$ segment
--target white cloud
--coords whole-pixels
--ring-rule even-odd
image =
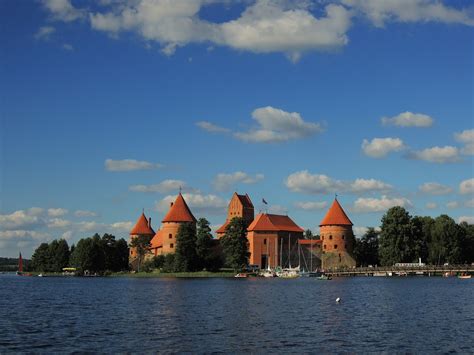
[[[230,174],[222,173],[219,174],[214,178],[213,183],[214,188],[218,191],[227,191],[234,187],[238,184],[254,184],[264,179],[264,174],[257,174],[253,176],[241,171],[235,172]]]
[[[267,210],[269,211],[267,212],[271,214],[284,215],[288,215],[288,209],[285,207],[277,204],[275,205],[270,205]]]
[[[49,208],[47,212],[49,217],[60,217],[65,215],[69,212],[67,209],[61,208]]]
[[[451,187],[437,183],[433,182],[429,182],[425,183],[419,187],[419,190],[424,193],[434,195],[442,195],[451,193],[453,190]]]
[[[33,208],[26,210],[19,210],[12,213],[4,215],[0,215],[0,229],[9,230],[17,230],[36,229],[44,225],[45,223],[44,219],[40,216],[44,210],[39,208]]]
[[[470,178],[472,179],[468,179],[461,182],[459,186],[459,190],[461,194],[474,194],[474,178]]]
[[[68,231],[64,232],[61,236],[61,239],[63,239],[67,241],[70,241],[72,239],[73,235],[73,231]]]
[[[470,200],[465,201],[464,205],[466,206],[464,207],[473,208],[474,208],[474,199],[470,199]]]
[[[342,0],[343,4],[347,5],[359,10],[369,18],[376,27],[382,27],[388,22],[439,22],[448,24],[455,23],[473,26],[474,22],[469,9],[463,9],[459,10],[453,7],[446,6],[439,0]]]
[[[72,224],[71,223],[70,221],[58,218],[52,218],[54,219],[50,219],[47,223],[47,227],[50,228],[55,228],[60,229],[68,227]]]
[[[360,226],[354,226],[353,229],[354,235],[360,238],[368,231],[368,227]],[[375,231],[380,232],[380,227],[374,227]]]
[[[316,18],[303,6],[298,6],[298,2],[288,2],[265,0],[259,0],[246,8],[239,18],[222,23],[209,22],[199,18],[200,8],[210,1],[202,0],[182,0],[178,1],[164,0],[138,0],[123,6],[116,6],[111,12],[90,14],[91,28],[116,35],[123,31],[134,31],[148,41],[156,41],[162,44],[162,52],[167,55],[173,54],[178,47],[191,43],[211,43],[230,47],[235,49],[259,53],[283,52],[293,61],[297,61],[304,52],[319,50],[329,50],[345,46],[349,42],[346,33],[351,23],[349,10],[340,5],[330,4],[325,7],[323,16]]]
[[[66,22],[70,22],[76,20],[81,19],[85,17],[85,11],[80,9],[75,8],[72,4],[70,0],[41,0],[43,5],[52,15],[54,19]]]
[[[131,159],[118,160],[106,159],[105,166],[106,170],[115,172],[122,171],[150,170],[161,168],[162,166],[161,164],[146,162],[148,161],[139,161]]]
[[[314,202],[311,201],[307,202],[297,202],[294,204],[296,208],[308,211],[320,210],[325,208],[327,207],[327,203],[326,201],[318,202]]]
[[[43,26],[41,27],[40,27],[36,33],[35,32],[34,38],[38,40],[49,40],[50,36],[57,30],[54,27],[50,26]]]
[[[432,202],[428,202],[430,203],[426,203],[425,207],[428,209],[436,209],[438,207],[436,203]]]
[[[196,123],[197,126],[206,131],[213,133],[225,133],[230,132],[230,129],[218,126],[210,122],[206,121],[200,121]]]
[[[393,125],[403,127],[431,127],[433,123],[433,118],[425,114],[418,113],[414,113],[407,111],[399,114],[399,115],[392,117],[382,117],[381,120],[384,125]]]
[[[157,184],[147,185],[133,185],[129,187],[130,191],[138,192],[153,193],[165,193],[176,192],[180,190],[180,187],[184,191],[195,191],[194,189],[188,188],[186,183],[181,180],[177,180],[169,179],[161,182]]]
[[[74,49],[74,48],[71,44],[65,43],[62,46],[62,48],[68,51],[73,51]]]
[[[280,142],[308,137],[324,131],[319,123],[308,122],[304,121],[300,114],[296,112],[288,112],[269,106],[255,109],[252,113],[253,118],[259,126],[246,132],[235,132],[235,137],[243,141],[257,143],[267,143]]]
[[[381,158],[387,155],[392,152],[397,152],[403,150],[405,146],[402,140],[398,138],[374,138],[370,142],[366,139],[363,140],[362,147],[363,152],[368,156],[375,158]]]
[[[458,208],[459,207],[459,203],[456,201],[451,201],[447,203],[446,202],[446,207],[452,209]]]
[[[133,227],[133,223],[129,221],[124,221],[122,222],[116,222],[109,225],[111,229],[115,232],[122,233],[126,233],[128,234]]]
[[[459,133],[455,133],[455,139],[459,142],[463,143],[465,146],[461,149],[461,153],[467,155],[474,155],[474,129],[469,129],[471,130],[465,130]]]
[[[220,197],[212,194],[205,195],[198,193],[184,193],[183,196],[188,206],[197,219],[199,214],[225,214],[227,210],[228,201],[226,201]],[[163,213],[167,213],[170,207],[170,203],[175,201],[177,195],[168,195],[161,200],[156,203],[156,209]]]
[[[435,146],[435,147],[425,149],[420,151],[415,151],[411,152],[406,156],[409,158],[418,160],[422,160],[435,163],[452,163],[456,162],[460,160],[458,148],[450,146],[446,146],[442,147]]]
[[[9,240],[10,239],[23,239],[46,240],[51,238],[51,236],[47,233],[42,232],[27,230],[7,230],[5,231],[0,231],[0,238],[3,239]]]
[[[77,223],[78,230],[82,232],[92,232],[90,231],[97,232],[105,227],[105,225],[106,224],[93,221],[87,222],[88,221],[84,221]]]
[[[411,201],[405,198],[390,198],[386,196],[382,196],[380,199],[376,198],[358,198],[354,203],[352,210],[359,213],[366,212],[384,212],[392,207],[399,206],[407,208],[412,206]]]
[[[469,224],[474,224],[474,216],[460,216],[458,219],[458,223],[465,222],[467,222]]]
[[[95,212],[86,210],[76,210],[74,213],[75,216],[78,217],[96,217],[99,215]]]
[[[379,180],[371,179],[357,179],[353,181],[345,181],[335,180],[326,175],[320,174],[311,174],[306,169],[289,175],[285,182],[286,186],[293,192],[298,192],[316,194],[325,194],[337,192],[346,192],[358,194],[360,193],[376,191],[378,192],[391,190],[392,186]]]

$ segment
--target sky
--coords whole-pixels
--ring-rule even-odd
[[[267,0],[245,1],[211,0],[36,0],[28,1],[4,0],[0,2],[0,111],[0,256],[16,257],[20,251],[28,258],[40,243],[63,237],[70,245],[85,237],[108,232],[125,239],[143,209],[156,230],[180,188],[195,216],[207,218],[215,230],[226,220],[227,205],[234,191],[251,196],[256,212],[287,214],[300,226],[318,233],[318,225],[336,196],[354,224],[354,232],[360,237],[368,226],[378,227],[382,217],[391,206],[404,206],[412,215],[433,216],[447,214],[459,222],[474,223],[474,155],[473,68],[474,4],[470,1],[398,0]]]

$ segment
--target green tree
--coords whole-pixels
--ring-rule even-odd
[[[240,270],[247,266],[248,266],[248,261],[250,254],[248,250],[248,241],[246,236],[247,232],[246,224],[244,219],[240,217],[234,217],[226,227],[225,234],[220,240],[224,256],[225,256],[226,264],[236,270]]]
[[[200,269],[206,268],[208,270],[213,268],[213,238],[211,233],[211,229],[209,225],[209,221],[204,218],[200,218],[197,223],[196,253],[199,260],[200,265]]]
[[[369,227],[366,233],[360,239],[356,239],[355,244],[354,251],[354,255],[358,266],[378,265],[379,263],[378,251],[379,247],[379,234],[373,227]]]
[[[63,239],[53,240],[49,245],[49,256],[50,254],[49,267],[50,271],[57,272],[61,272],[63,268],[68,266],[69,263],[70,253],[69,247],[67,241]]]
[[[32,256],[31,265],[32,270],[37,271],[44,272],[49,271],[50,256],[49,247],[48,243],[41,243],[36,249],[33,254]]]
[[[198,256],[196,248],[197,246],[196,241],[197,243],[196,229],[194,223],[182,223],[179,228],[176,237],[176,243],[175,262],[177,271],[190,272],[197,271],[201,264]]]
[[[120,271],[128,269],[128,257],[129,251],[128,246],[125,240],[121,239],[117,241],[113,235],[105,233],[102,237],[100,243],[104,254],[105,260],[105,270],[108,270],[114,272]]]
[[[167,272],[167,273],[179,271],[176,269],[175,254],[168,254],[164,255],[164,259],[162,269],[163,272]]]
[[[413,250],[413,226],[411,222],[411,216],[403,207],[397,206],[389,209],[382,219],[381,231],[379,241],[379,256],[381,265],[385,266],[389,266],[399,262],[413,262],[414,255]]]
[[[453,219],[446,215],[441,215],[434,220],[434,222],[431,233],[431,242],[429,248],[429,259],[430,263],[435,264],[452,263],[450,264],[460,263],[462,258],[462,252],[461,248],[462,244],[461,237],[462,239],[462,228],[458,225],[457,225]]]
[[[151,246],[151,242],[152,236],[146,235],[137,235],[137,236],[133,238],[130,244],[130,247],[135,249],[137,257],[137,271],[140,271],[140,268],[144,260],[145,256],[149,253],[149,249]]]
[[[462,255],[461,259],[463,263],[468,264],[474,262],[474,225],[466,222],[461,222],[459,226],[460,226],[463,235],[462,242]]]
[[[413,254],[415,261],[419,258],[424,262],[429,262],[429,249],[431,241],[431,235],[434,222],[434,219],[428,216],[425,217],[415,216],[412,218],[413,232]]]

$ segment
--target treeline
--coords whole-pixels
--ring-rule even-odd
[[[0,272],[9,272],[16,271],[18,270],[19,260],[18,258],[8,258],[0,257]],[[23,264],[24,270],[28,270],[28,267],[30,260],[26,259],[23,259]]]
[[[227,227],[225,235],[218,241],[213,238],[209,224],[205,218],[200,218],[197,223],[197,228],[192,224],[182,224],[179,228],[176,238],[176,250],[174,254],[169,254],[156,256],[141,265],[147,254],[150,244],[151,238],[144,236],[140,236],[132,240],[131,245],[136,251],[138,255],[138,269],[146,270],[155,269],[160,269],[164,272],[192,272],[205,270],[214,272],[225,266],[238,270],[242,269],[248,265],[248,261],[249,255],[247,243],[246,232],[247,225],[243,218],[234,218]]]
[[[378,265],[389,266],[399,262],[418,262],[419,258],[425,263],[434,265],[453,264],[466,264],[474,262],[474,225],[470,225],[465,222],[458,224],[450,217],[446,215],[441,215],[437,218],[416,216],[412,217],[402,206],[392,207],[382,218],[380,232],[370,227],[361,239],[357,238],[354,253],[358,266]]]
[[[88,272],[101,274],[107,271],[114,272],[128,270],[128,255],[129,251],[127,243],[123,238],[118,240],[113,235],[105,234],[101,237],[97,234],[89,238],[83,238],[75,245],[69,246],[65,239],[54,240],[49,243],[42,243],[35,251],[31,259],[30,270],[44,272],[61,272],[64,267],[76,267],[80,273]]]

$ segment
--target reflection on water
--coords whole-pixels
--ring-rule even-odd
[[[142,350],[180,352],[280,351],[285,352],[345,351],[364,352],[371,351],[424,352],[474,352],[474,280],[459,280],[455,278],[342,278],[329,281],[319,281],[311,278],[291,279],[174,279],[90,278],[34,278],[0,275],[0,351],[105,351],[109,352]],[[341,303],[334,302],[338,296],[342,299]]]

